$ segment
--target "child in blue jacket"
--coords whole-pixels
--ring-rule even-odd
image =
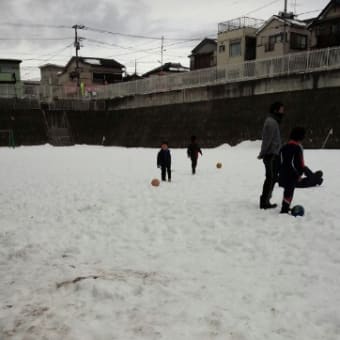
[[[168,176],[168,180],[170,183],[171,179],[171,156],[170,151],[168,147],[168,142],[162,142],[161,146],[161,150],[158,152],[157,159],[157,167],[162,169],[161,170],[161,177],[162,181],[166,181],[166,173]]]

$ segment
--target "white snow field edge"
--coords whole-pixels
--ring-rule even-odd
[[[173,181],[156,187],[150,185],[152,178],[161,176],[156,164],[157,149],[80,146],[55,148],[51,146],[0,148],[0,273],[0,339],[35,340],[39,339],[90,340],[136,339],[249,340],[338,340],[340,336],[340,180],[339,176],[340,150],[305,150],[306,163],[312,170],[323,169],[326,180],[321,187],[296,190],[293,204],[302,204],[306,211],[305,216],[296,218],[279,214],[279,208],[265,211],[257,208],[264,178],[264,166],[257,158],[260,142],[246,142],[234,147],[226,145],[213,149],[204,149],[195,176],[191,175],[190,162],[184,149],[172,149]],[[283,189],[276,187],[272,201],[281,203]],[[218,161],[224,165],[220,170],[215,167]]]

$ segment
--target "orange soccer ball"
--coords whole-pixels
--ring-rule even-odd
[[[218,162],[216,165],[216,168],[220,169],[221,167],[222,169],[222,163]]]
[[[152,178],[151,185],[157,187],[161,184],[160,183],[159,179],[155,178],[153,180]]]

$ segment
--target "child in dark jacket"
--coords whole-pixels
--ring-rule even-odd
[[[192,136],[191,138],[191,142],[188,147],[187,150],[187,154],[188,156],[191,160],[192,170],[192,174],[195,174],[196,172],[197,163],[199,152],[202,156],[202,152],[199,145],[197,144],[197,140],[196,136]]]
[[[161,146],[161,150],[158,152],[157,159],[157,167],[162,169],[161,170],[161,177],[162,181],[166,181],[166,173],[167,173],[169,183],[171,180],[171,156],[170,151],[168,148],[168,142],[162,142]]]
[[[283,199],[282,204],[281,213],[288,213],[290,208],[291,203],[293,198],[295,188],[300,180],[305,168],[304,161],[303,153],[303,149],[301,143],[305,136],[305,129],[301,127],[295,127],[291,132],[290,137],[290,141],[285,145],[281,148],[280,155],[281,162],[279,174],[279,185],[284,188]]]

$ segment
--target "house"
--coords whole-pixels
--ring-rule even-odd
[[[39,67],[41,76],[40,89],[40,96],[42,101],[47,101],[53,98],[57,98],[57,97],[61,96],[61,92],[59,88],[59,75],[64,71],[64,66],[53,64],[48,63]]]
[[[183,66],[179,63],[174,63],[168,62],[143,74],[143,78],[157,76],[179,73],[184,72],[188,72],[190,69],[187,67]]]
[[[58,77],[59,78],[58,83],[63,86],[70,95],[74,92],[78,92],[78,74],[79,76],[79,84],[88,92],[95,92],[95,89],[100,86],[123,81],[123,76],[125,72],[125,66],[121,64],[113,59],[108,59],[88,57],[78,57],[78,71],[77,68],[77,57],[73,56],[66,65]]]
[[[11,59],[0,59],[0,84],[15,84],[20,81],[20,66],[21,60]]]
[[[124,78],[123,77],[123,81],[127,82],[130,81],[134,81],[143,79],[143,77],[138,75],[137,73],[132,73],[134,74],[126,74]]]
[[[262,20],[246,17],[239,18],[224,22],[218,24],[217,53],[217,66],[220,67],[229,64],[241,63],[248,60],[252,60],[256,58],[256,37],[257,29],[265,22]]]
[[[315,18],[309,26],[309,29],[311,32],[312,39],[311,44],[311,48],[323,48],[335,46],[340,46],[340,0],[331,0],[321,12],[317,18]]]
[[[23,88],[22,93],[24,98],[36,98],[38,99],[40,95],[40,81],[28,80],[23,80],[22,82]]]
[[[41,84],[44,85],[58,85],[59,79],[59,75],[63,72],[64,68],[64,66],[53,64],[48,63],[39,67],[40,68],[41,80]]]
[[[191,55],[189,56],[190,60],[190,70],[194,70],[216,66],[217,60],[217,41],[214,39],[205,38],[191,51]]]
[[[292,13],[281,12],[279,15],[274,15],[260,27],[257,33],[257,44],[256,53],[257,59],[271,58],[291,53],[303,51],[309,49],[310,43],[310,33],[308,29],[307,22],[295,19],[294,14]]]
[[[16,97],[21,96],[20,68],[21,60],[11,59],[0,59],[0,97]]]

